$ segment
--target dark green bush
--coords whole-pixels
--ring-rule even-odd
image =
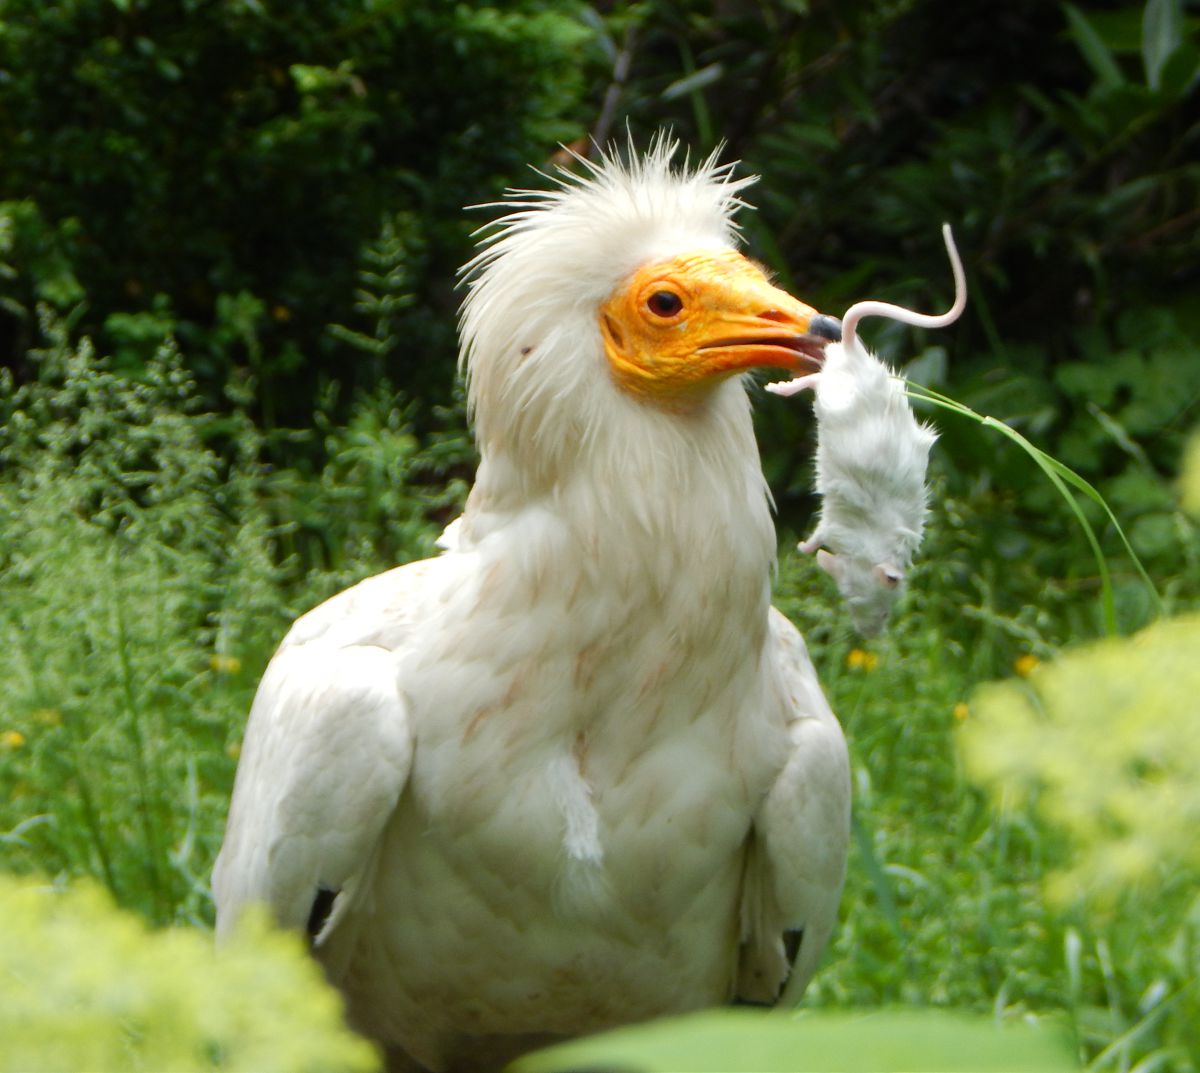
[[[9,0],[0,9],[0,201],[18,201],[16,241],[9,244],[0,331],[0,357],[16,363],[35,333],[28,313],[37,298],[65,310],[87,296],[79,324],[127,364],[143,362],[167,326],[173,326],[198,377],[215,398],[233,366],[249,366],[258,379],[264,414],[287,424],[308,418],[320,376],[369,387],[381,370],[325,328],[351,315],[359,252],[398,210],[409,213],[403,248],[426,269],[407,279],[417,301],[386,371],[409,389],[445,393],[451,380],[453,300],[447,289],[467,244],[461,206],[490,196],[561,139],[574,137],[583,79],[579,55],[588,33],[573,17],[573,6],[529,0],[503,6],[304,0],[269,7],[254,0],[163,2],[159,0]]]

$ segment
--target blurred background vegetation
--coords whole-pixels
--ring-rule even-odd
[[[566,160],[560,148],[672,128],[697,157],[716,147],[762,178],[742,219],[748,246],[795,293],[832,314],[867,296],[940,310],[951,296],[938,225],[951,221],[968,265],[972,300],[960,324],[938,336],[875,322],[869,342],[912,377],[1010,424],[1094,483],[1110,501],[1173,616],[1198,605],[1200,537],[1178,494],[1183,447],[1200,422],[1200,93],[1200,9],[1182,1],[759,0],[412,4],[394,0],[0,0],[0,674],[0,868],[61,878],[90,875],[156,924],[208,924],[208,886],[249,696],[291,617],[355,578],[424,554],[461,502],[474,462],[455,370],[455,273],[492,210],[466,211]],[[868,648],[854,638],[829,586],[790,550],[813,511],[809,408],[756,395],[761,444],[781,519],[780,605],[803,626],[854,749],[858,821],[843,925],[809,1003],[947,1005],[1013,1019],[1063,1015],[1095,1069],[1195,1069],[1200,1048],[1200,864],[1192,847],[1163,850],[1188,824],[1159,824],[1137,876],[1093,898],[1075,843],[1129,837],[1128,818],[1088,826],[1038,802],[1088,794],[1044,756],[971,770],[995,795],[973,789],[956,762],[956,739],[992,724],[1005,761],[1026,756],[1018,735],[1066,703],[1037,693],[1034,717],[1013,700],[1060,651],[1101,633],[1096,565],[1063,505],[1024,454],[990,430],[935,413],[934,512],[922,564],[890,637]],[[1146,627],[1156,609],[1098,510],[1091,515],[1112,562],[1121,632]],[[1171,736],[1128,760],[1134,778],[1179,790],[1131,810],[1200,815],[1199,791],[1158,759]],[[1155,723],[1195,737],[1200,708],[1183,686],[1152,701]],[[1091,690],[1064,719],[1077,730],[1106,693]],[[1006,693],[971,694],[990,678],[1009,679]],[[1078,666],[1123,663],[1117,648]]]

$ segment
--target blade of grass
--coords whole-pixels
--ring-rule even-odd
[[[111,581],[110,613],[124,706],[130,731],[131,757],[134,767],[137,804],[145,843],[145,854],[142,861],[145,879],[157,923],[166,923],[169,918],[165,885],[161,874],[163,851],[160,841],[162,813],[152,777],[153,763],[142,719],[142,708],[136,687],[126,614],[124,579],[121,573],[119,547],[115,542],[109,549],[108,559]]]
[[[1118,633],[1115,609],[1115,599],[1108,564],[1094,529],[1068,486],[1072,486],[1099,506],[1113,526],[1139,576],[1151,594],[1157,613],[1162,614],[1162,601],[1157,589],[1112,510],[1095,487],[1069,467],[1035,445],[1019,432],[1000,420],[978,413],[969,407],[923,385],[906,383],[906,391],[909,397],[927,402],[996,430],[1016,444],[1035,462],[1062,497],[1075,516],[1089,544],[1096,562],[1101,585],[1101,601],[1106,633],[1114,636]]]

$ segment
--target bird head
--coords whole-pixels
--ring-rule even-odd
[[[740,374],[761,366],[793,372],[815,369],[827,340],[837,337],[837,323],[772,284],[763,270],[739,251],[734,216],[750,178],[736,178],[712,157],[698,165],[676,164],[677,143],[661,137],[644,156],[603,155],[598,162],[579,161],[583,174],[561,173],[549,190],[512,191],[503,205],[510,211],[488,228],[479,253],[464,269],[468,290],[462,313],[462,356],[481,453],[505,455],[523,468],[566,465],[587,446],[592,457],[607,444],[625,454],[645,439],[648,455],[663,456],[665,441],[711,420],[741,423],[736,447],[756,456]],[[706,443],[721,440],[710,430]]]
[[[819,367],[831,320],[773,285],[759,266],[734,249],[689,251],[642,266],[620,283],[599,309],[599,327],[614,386],[640,401],[669,410],[686,410],[702,403],[716,385],[732,376],[760,366],[794,371]]]

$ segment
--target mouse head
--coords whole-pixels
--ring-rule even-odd
[[[905,576],[903,569],[890,562],[874,563],[866,559],[819,550],[816,557],[818,565],[835,580],[858,632],[865,637],[877,635],[886,624],[895,603],[903,591]]]

